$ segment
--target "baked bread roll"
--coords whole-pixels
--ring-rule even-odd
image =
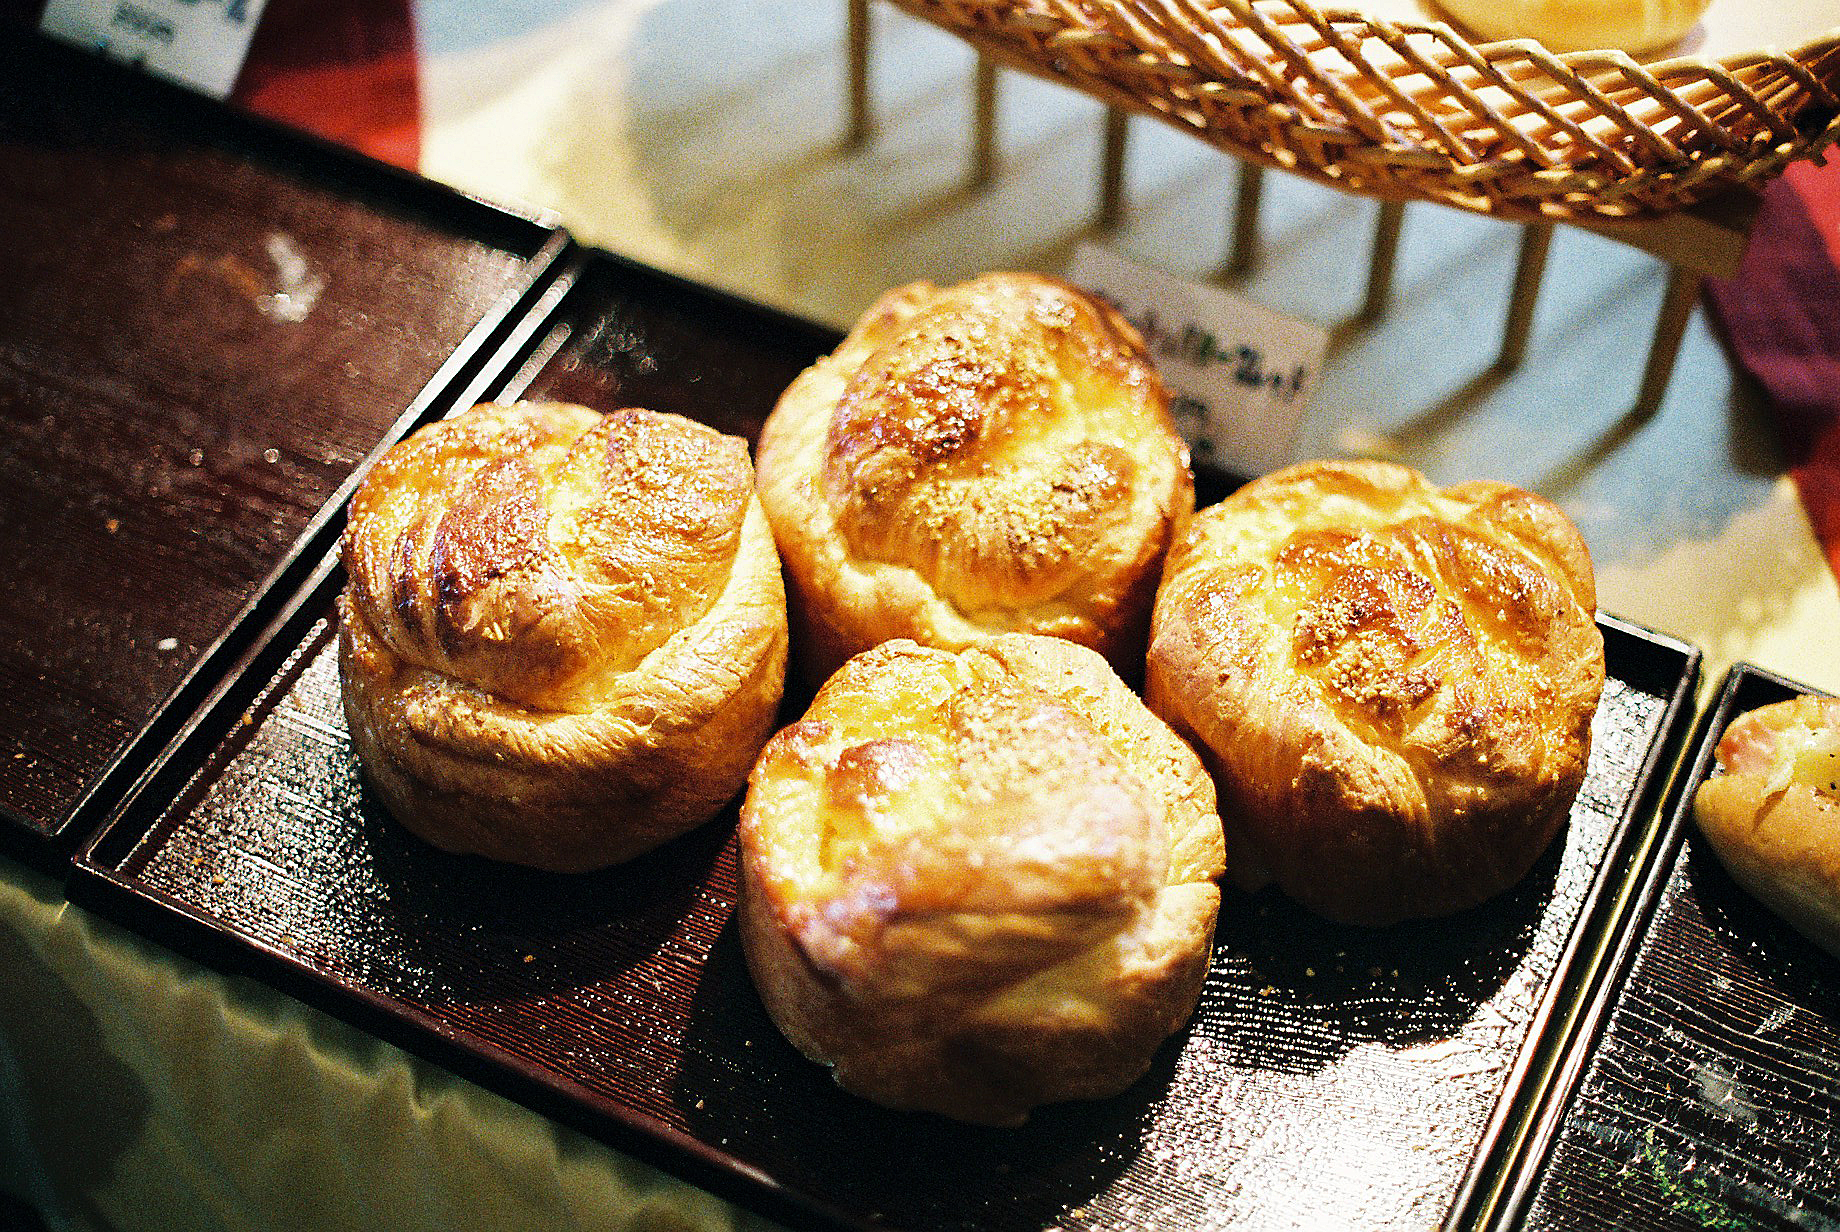
[[[1017,1125],[1038,1104],[1116,1094],[1145,1072],[1155,1051],[1192,1013],[1210,961],[1224,847],[1211,784],[1195,755],[1150,713],[1095,652],[1055,638],[1006,634],[958,654],[895,639],[850,660],[819,692],[805,717],[778,732],[760,755],[741,811],[739,928],[748,963],[767,1009],[788,1038],[848,1090],[885,1105],[993,1125]]]
[[[1832,954],[1840,957],[1840,700],[1801,696],[1748,711],[1729,724],[1714,751],[1720,772],[1698,786],[1692,812],[1699,829],[1736,883],[1804,935]]]
[[[1171,552],[1156,610],[1147,671],[1147,701],[1197,746],[1216,778],[1232,873],[1248,891],[1274,881],[1292,898],[1331,920],[1370,925],[1443,915],[1480,903],[1521,879],[1557,832],[1584,777],[1605,665],[1586,544],[1559,508],[1505,483],[1471,482],[1440,490],[1404,465],[1360,461],[1303,463],[1255,481],[1201,514]]]
[[[745,442],[676,416],[629,408],[606,415],[572,404],[482,405],[415,433],[380,457],[354,496],[342,547],[348,582],[339,601],[343,702],[353,744],[378,795],[402,824],[438,847],[556,871],[584,871],[628,859],[703,822],[741,789],[752,760],[772,730],[784,683],[788,637],[778,559],[756,497]]]
[[[1438,4],[1474,34],[1488,41],[1531,37],[1553,52],[1618,49],[1631,52],[1657,51],[1681,40],[1698,22],[1710,5],[1710,0],[1437,0]]]
[[[944,290],[921,282],[888,292],[870,309],[836,350],[795,379],[769,416],[759,442],[759,486],[786,567],[798,659],[816,683],[853,654],[896,636],[957,650],[991,634],[1013,631],[1059,636],[1099,650],[1121,669],[1139,669],[1159,567],[1177,522],[1194,508],[1188,454],[1168,412],[1167,397],[1134,329],[1110,307],[1064,283],[1027,273],[995,273]]]

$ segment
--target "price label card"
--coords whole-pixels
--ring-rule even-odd
[[[1274,311],[1223,289],[1199,285],[1132,262],[1101,247],[1083,243],[1076,253],[1068,279],[1110,301],[1142,334],[1171,394],[1172,410],[1198,461],[1235,474],[1255,476],[1287,464],[1329,342],[1327,329]]]
[[[49,0],[39,26],[44,33],[222,98],[229,94],[242,65],[266,0]]]

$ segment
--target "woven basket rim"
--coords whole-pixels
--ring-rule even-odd
[[[1619,49],[1553,52],[1531,37],[1474,43],[1448,20],[1381,17],[1346,2],[1319,9],[1308,0],[894,0],[895,4],[1021,69],[1080,88],[1110,104],[1153,115],[1249,161],[1298,172],[1371,197],[1430,200],[1525,221],[1620,220],[1673,213],[1741,186],[1755,188],[1797,159],[1817,156],[1840,137],[1840,22],[1785,51],[1767,47],[1712,56],[1693,52],[1644,60]]]
[[[1733,68],[1735,63],[1773,55],[1801,61],[1813,59],[1824,51],[1840,46],[1840,22],[1785,48],[1763,46],[1711,56],[1691,52],[1650,57],[1615,48],[1585,49],[1557,52],[1531,37],[1485,40],[1471,38],[1454,22],[1428,17],[1422,20],[1387,19],[1387,24],[1403,29],[1443,35],[1485,54],[1490,49],[1533,49],[1564,64],[1584,64],[1633,62],[1650,72],[1683,68]],[[1316,9],[1326,21],[1375,24],[1372,12],[1359,7],[1337,4]],[[1308,0],[1288,0],[1297,9],[1311,8]],[[1205,8],[1207,0],[1195,0]]]

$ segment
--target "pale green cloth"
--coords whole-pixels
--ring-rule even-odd
[[[352,1229],[632,1230],[636,1232],[766,1229],[774,1226],[249,979],[223,976],[65,902],[56,881],[0,858],[0,1193],[23,1199],[58,1230],[186,1229],[190,1232]]]

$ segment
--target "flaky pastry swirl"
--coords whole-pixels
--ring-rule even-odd
[[[1147,673],[1147,702],[1200,748],[1217,780],[1234,876],[1248,890],[1274,879],[1294,899],[1333,919],[1367,924],[1441,915],[1481,902],[1519,880],[1551,842],[1582,782],[1605,668],[1591,563],[1582,538],[1556,505],[1511,485],[1476,481],[1438,489],[1407,467],[1378,462],[1315,462],[1268,475],[1200,514],[1171,553],[1156,610]]]
[[[770,740],[755,767],[741,813],[739,919],[747,960],[769,1011],[790,1040],[850,1090],[891,1107],[926,1110],[977,1123],[1014,1124],[1041,1103],[1114,1094],[1143,1074],[1154,1052],[1192,1013],[1210,958],[1224,848],[1210,781],[1193,752],[1148,711],[1095,652],[1055,638],[1007,634],[957,654],[895,639],[855,657],[824,685],[806,715]]]
[[[800,650],[819,680],[850,655],[896,635],[953,650],[1005,630],[1050,634],[1095,647],[1122,667],[1141,656],[1158,568],[1176,525],[1194,506],[1187,452],[1168,412],[1167,397],[1134,329],[1107,305],[1061,282],[1032,274],[996,272],[947,289],[920,282],[890,291],[872,306],[837,349],[794,380],[768,419],[759,442],[760,491],[787,567]]]
[[[754,755],[770,733],[783,686],[788,641],[778,560],[757,500],[745,443],[683,418],[633,408],[608,414],[561,402],[481,406],[416,433],[378,459],[352,500],[342,551],[348,580],[340,601],[340,659],[348,726],[372,783],[397,819],[439,847],[560,871],[580,871],[627,859],[707,819],[742,786]]]

